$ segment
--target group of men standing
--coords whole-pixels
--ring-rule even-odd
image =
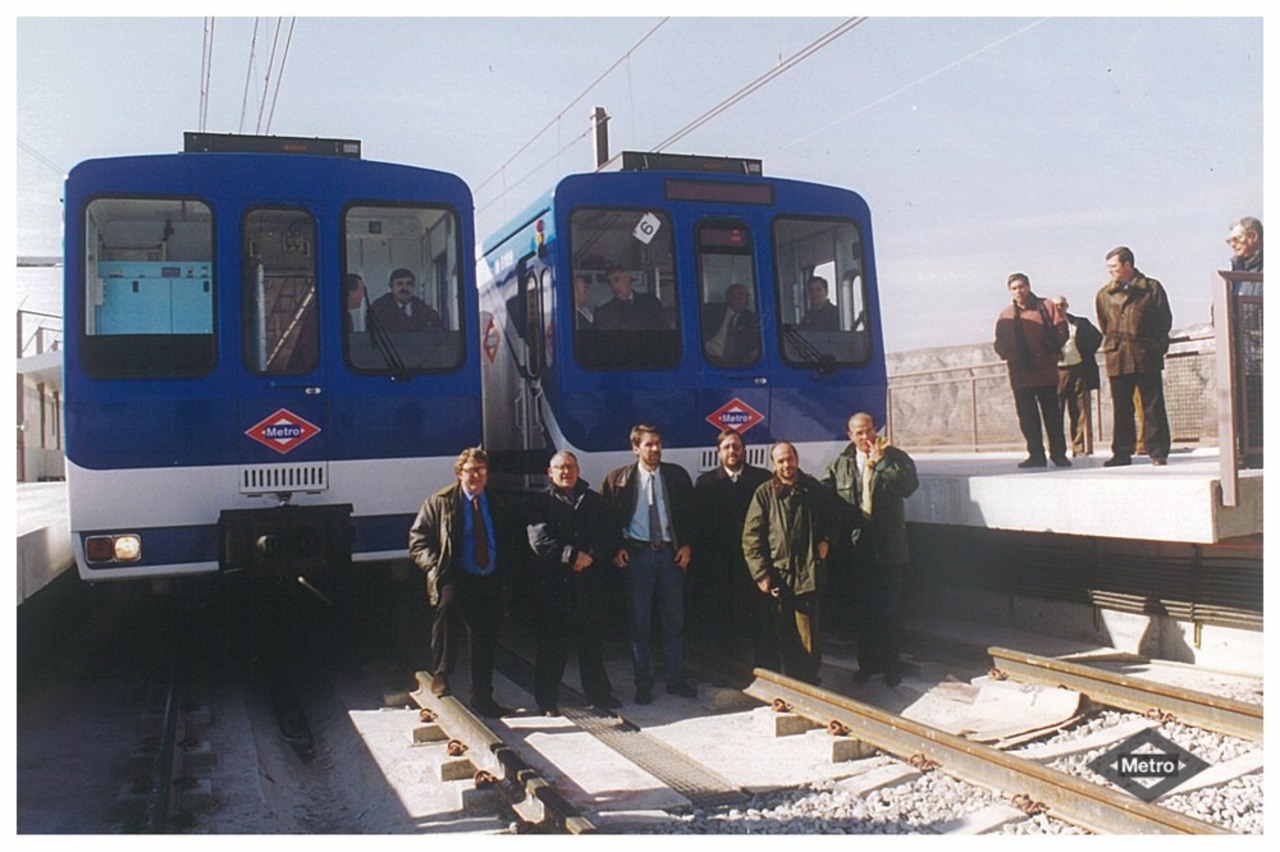
[[[1018,467],[1070,467],[1063,430],[1063,410],[1069,415],[1072,449],[1076,457],[1088,453],[1089,393],[1100,385],[1095,356],[1101,347],[1110,384],[1113,409],[1112,457],[1103,463],[1105,467],[1128,466],[1139,445],[1135,419],[1135,399],[1142,407],[1143,445],[1154,466],[1166,466],[1172,442],[1163,390],[1163,358],[1168,349],[1173,315],[1161,283],[1137,270],[1132,250],[1121,245],[1105,255],[1110,280],[1095,294],[1097,329],[1086,318],[1067,314],[1067,298],[1045,299],[1033,294],[1028,276],[1018,271],[1009,276],[1007,283],[1013,302],[997,318],[994,347],[998,355],[1007,362],[1020,429],[1029,455]],[[1050,448],[1047,461],[1044,444],[1046,434]]]
[[[652,702],[656,678],[653,657],[656,626],[666,693],[689,697],[697,694],[684,675],[687,580],[695,608],[689,619],[723,650],[737,651],[737,636],[750,636],[755,663],[815,684],[820,680],[823,594],[831,567],[858,574],[858,683],[879,673],[891,687],[901,682],[897,640],[900,591],[907,554],[903,502],[918,486],[914,463],[908,455],[877,437],[872,416],[859,412],[847,422],[850,443],[819,479],[801,471],[797,447],[783,440],[770,449],[771,472],[748,464],[741,434],[724,429],[717,439],[719,465],[693,481],[681,466],[662,461],[662,435],[657,427],[641,423],[630,432],[634,462],[609,472],[597,493],[581,478],[577,457],[564,450],[551,457],[548,489],[520,507],[487,490],[487,455],[479,448],[464,450],[454,466],[457,481],[427,498],[409,532],[410,555],[426,575],[431,607],[431,689],[438,695],[448,694],[462,632],[470,640],[471,704],[482,715],[494,717],[512,712],[494,701],[492,673],[497,636],[501,623],[503,571],[532,570],[536,636],[535,699],[539,712],[558,716],[560,685],[570,647],[577,651],[583,690],[589,702],[606,710],[621,706],[604,667],[603,648],[614,571],[620,573],[637,705]]]

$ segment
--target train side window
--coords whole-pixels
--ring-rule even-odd
[[[711,365],[724,368],[744,368],[756,363],[762,350],[751,230],[743,221],[711,221],[700,222],[696,230],[703,356]]]
[[[344,349],[347,364],[357,372],[393,374],[458,370],[465,358],[460,232],[455,212],[446,209],[412,205],[359,205],[350,207],[344,215],[344,265],[346,277],[359,276],[366,288],[360,303],[343,305]]]
[[[85,206],[85,222],[83,308],[83,333],[80,344],[82,370],[95,378],[188,377],[211,372],[215,362],[214,330],[213,219],[209,206],[193,199],[97,198]]]
[[[575,277],[581,276],[586,283],[589,322],[583,317],[575,321],[574,350],[576,359],[584,368],[594,370],[660,370],[674,368],[682,358],[672,229],[669,217],[661,211],[608,208],[574,210],[570,217],[570,249]]]
[[[249,370],[262,374],[301,374],[313,371],[318,366],[319,340],[316,270],[315,222],[310,213],[296,209],[263,208],[252,211],[245,217],[242,244],[242,289],[244,357]]]
[[[773,227],[779,331],[783,357],[791,365],[803,367],[851,366],[867,363],[871,355],[871,338],[861,236],[854,222],[811,218],[778,218]]]

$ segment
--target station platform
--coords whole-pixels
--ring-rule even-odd
[[[1235,538],[1259,535],[1263,530],[1263,470],[1241,470],[1239,506],[1222,507],[1218,451],[1214,448],[1172,452],[1165,467],[1154,467],[1146,457],[1135,457],[1130,467],[1103,468],[1109,453],[1073,459],[1072,468],[1016,468],[1026,453],[913,453],[921,483],[917,492],[904,503],[907,522],[1177,543],[1212,544]]]
[[[74,561],[69,525],[65,482],[43,482],[39,483],[18,483],[16,505],[17,571],[17,600],[18,606],[42,589],[63,572],[73,567]]]

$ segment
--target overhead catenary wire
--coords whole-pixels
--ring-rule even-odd
[[[474,191],[479,192],[499,175],[538,139],[561,120],[568,111],[576,105],[619,66],[624,62],[659,29],[668,22],[669,17],[664,17],[648,31],[581,92],[554,116],[551,120],[487,177],[476,186]],[[585,133],[574,140],[581,139]]]
[[[826,124],[775,149],[774,152],[786,150],[857,116],[968,61],[1046,22],[1050,18],[1041,18],[974,51],[918,78],[868,103],[849,113]]]
[[[198,115],[198,129],[202,132],[206,130],[207,124],[213,54],[215,23],[215,18],[207,16],[204,20],[199,104]]]
[[[283,55],[280,68],[276,69],[276,58],[283,22],[283,18],[277,18],[266,70],[263,81],[263,87],[259,102],[257,118],[255,125],[255,134],[263,133],[263,114],[266,109],[268,95],[272,88],[272,75],[276,74],[276,89],[278,93],[279,79],[283,72]]]
[[[237,132],[243,132],[249,92],[253,69],[259,23],[259,19],[255,17],[251,40],[249,54],[247,64],[240,119]]]
[[[780,63],[775,67],[761,75],[654,146],[651,151],[660,152],[704,125],[779,76],[827,46],[867,20],[866,16],[850,18],[846,20]]]
[[[266,126],[264,132],[269,134],[274,115],[276,105],[292,40],[293,31],[296,24],[296,16],[290,19],[289,29],[282,54],[279,71],[276,76],[276,82],[272,97],[271,107],[269,111]]]
[[[17,142],[18,147],[30,155],[36,160],[61,176],[66,176],[67,170],[43,154],[20,138],[18,137]]]

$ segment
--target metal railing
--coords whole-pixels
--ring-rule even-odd
[[[47,351],[54,351],[61,348],[63,331],[62,316],[41,312],[19,309],[17,313],[17,355],[18,359],[31,355],[42,354]]]
[[[976,452],[1020,448],[1025,444],[1019,428],[1005,362],[991,359],[966,365],[891,373],[888,378],[886,433],[893,443],[916,450],[946,449]],[[1212,334],[1198,333],[1175,337],[1165,360],[1164,379],[1166,401],[1173,441],[1196,443],[1210,442],[1217,437],[1212,415],[1214,346]],[[1100,358],[1101,389],[1091,392],[1089,443],[1105,441],[1111,417],[1111,397]]]

